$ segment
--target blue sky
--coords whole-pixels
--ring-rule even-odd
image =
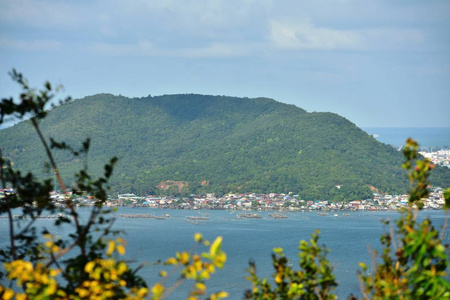
[[[33,86],[40,86],[45,80],[64,85],[66,93],[78,98],[98,93],[120,94],[131,97],[181,93],[194,93],[248,97],[269,97],[281,102],[294,104],[309,111],[326,111],[338,113],[361,127],[450,127],[450,1],[351,0],[269,1],[259,0],[171,1],[116,0],[100,1],[0,0],[0,84],[2,97],[17,95],[17,89],[6,74],[13,68],[23,73]]]

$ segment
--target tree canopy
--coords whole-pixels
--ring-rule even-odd
[[[400,167],[402,154],[393,148],[379,142],[346,119],[331,113],[308,113],[300,108],[264,98],[253,99],[219,96],[209,96],[192,94],[137,98],[99,94],[74,101],[51,110],[40,125],[47,134],[57,140],[65,140],[69,146],[88,137],[92,140],[88,158],[91,173],[99,175],[102,171],[103,162],[116,155],[121,162],[110,181],[114,193],[135,192],[140,194],[165,193],[157,189],[158,184],[167,180],[184,181],[189,183],[181,192],[186,193],[214,192],[218,194],[230,192],[246,192],[275,193],[292,192],[307,200],[323,199],[327,200],[364,199],[371,196],[370,186],[386,193],[404,193],[408,184]],[[0,138],[3,155],[12,161],[17,167],[32,171],[40,177],[45,176],[42,162],[45,155],[31,129],[26,121],[0,132]],[[62,176],[70,181],[80,160],[64,152],[55,154]],[[450,181],[450,170],[438,169],[432,181],[438,186]]]

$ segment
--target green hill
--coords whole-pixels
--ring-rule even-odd
[[[344,118],[332,113],[309,113],[295,106],[264,98],[251,99],[220,96],[188,95],[167,95],[154,97],[130,98],[99,93],[53,109],[42,123],[42,129],[46,136],[77,146],[87,137],[92,138],[91,151],[86,159],[74,158],[63,152],[59,152],[56,157],[62,173],[70,182],[71,175],[87,162],[92,172],[100,172],[104,163],[114,155],[120,159],[111,182],[113,192],[159,193],[230,192],[295,192],[305,199],[330,199],[338,200],[370,197],[372,192],[369,187],[376,188],[381,192],[400,193],[407,191],[406,176],[400,166],[403,160],[402,155],[390,146],[380,143]],[[0,131],[0,146],[5,156],[13,161],[16,167],[33,171],[45,177],[43,162],[43,150],[28,122],[23,122],[12,127]],[[450,183],[450,171],[438,167],[432,180],[437,186]],[[157,186],[169,188],[162,192]]]

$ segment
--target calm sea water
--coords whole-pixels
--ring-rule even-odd
[[[398,147],[404,145],[407,138],[412,138],[418,141],[422,147],[445,147],[450,148],[450,128],[382,128],[366,127],[368,128],[361,128],[369,134],[375,135],[376,139],[383,143],[392,145]]]
[[[154,262],[173,256],[177,251],[186,250],[200,252],[205,249],[195,249],[193,237],[196,232],[202,233],[206,239],[212,240],[218,236],[223,236],[223,249],[227,254],[228,260],[224,269],[218,271],[207,284],[209,292],[225,290],[230,293],[229,299],[242,299],[243,292],[250,288],[250,284],[245,278],[249,260],[256,261],[258,275],[269,278],[273,271],[271,264],[271,252],[274,247],[282,247],[287,255],[293,261],[294,267],[298,265],[297,250],[299,241],[303,239],[309,240],[310,235],[316,228],[321,231],[319,243],[326,245],[330,250],[328,257],[333,264],[339,285],[337,292],[340,299],[344,299],[351,293],[360,295],[357,276],[358,262],[372,263],[369,251],[380,247],[379,236],[389,229],[381,223],[381,219],[396,219],[400,214],[396,212],[352,212],[348,218],[339,213],[339,217],[334,217],[333,213],[327,216],[320,216],[313,212],[301,213],[288,213],[288,219],[276,220],[269,217],[267,212],[260,213],[263,219],[237,219],[237,212],[223,211],[208,211],[209,219],[196,225],[184,221],[187,216],[200,216],[207,211],[166,210],[141,208],[120,208],[117,213],[150,213],[156,215],[171,214],[166,220],[117,218],[114,228],[124,230],[127,243],[127,258],[139,262],[146,262],[145,267],[138,272],[150,284],[159,281],[158,272],[162,267]],[[445,214],[441,211],[422,211],[422,217],[429,216],[438,227],[444,223]],[[191,285],[182,285],[168,299],[185,299]],[[7,219],[0,219],[0,233],[4,244],[7,237]],[[40,226],[51,226],[50,220],[38,220]],[[88,209],[79,209],[82,215],[87,214]],[[58,234],[65,235],[64,230],[59,229]],[[447,228],[446,239],[448,240],[449,233]]]

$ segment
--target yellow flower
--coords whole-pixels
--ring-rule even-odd
[[[196,282],[195,288],[200,291],[205,292],[206,290],[206,285],[204,283],[198,282],[197,284]]]
[[[175,258],[171,257],[172,258],[167,259],[165,263],[165,264],[170,265],[175,265],[177,264],[177,260]]]
[[[194,236],[194,240],[197,242],[201,242],[203,239],[203,237],[201,233],[196,233]]]
[[[158,283],[153,286],[151,292],[152,290],[153,297],[157,297],[155,298],[157,299],[162,295],[164,291],[164,287],[159,283]]]
[[[216,238],[216,239],[213,243],[210,248],[210,255],[213,256],[217,255],[220,250],[222,241],[222,237],[220,236]]]
[[[0,293],[3,292],[3,299],[6,300],[12,299],[12,298],[14,295],[14,291],[11,289],[7,288],[3,290],[3,288],[4,287],[0,286]]]
[[[114,251],[115,246],[115,242],[111,240],[108,243],[108,247],[106,253],[107,256],[111,256]]]
[[[123,256],[123,254],[124,256],[126,251],[124,246],[120,244],[117,246],[117,252],[121,255]]]
[[[166,277],[167,276],[167,272],[165,271],[160,271],[159,274],[159,276],[164,277]]]

